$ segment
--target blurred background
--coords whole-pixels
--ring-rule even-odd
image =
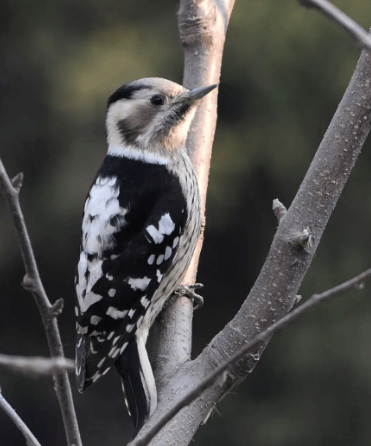
[[[2,0],[0,7],[0,155],[11,177],[24,171],[25,179],[21,196],[24,213],[43,280],[51,302],[63,296],[66,308],[59,319],[66,355],[74,356],[73,278],[79,246],[81,214],[86,193],[106,151],[104,126],[106,99],[119,85],[140,77],[159,76],[182,83],[183,57],[176,24],[177,3],[169,0],[88,1]],[[277,224],[271,208],[274,197],[289,207],[354,70],[360,51],[348,36],[316,11],[303,9],[294,0],[237,0],[227,36],[219,95],[219,118],[214,147],[207,205],[207,229],[198,278],[204,285],[205,307],[194,316],[194,356],[236,313],[254,282],[268,252]],[[219,404],[211,420],[197,432],[193,444],[204,446],[281,446],[370,445],[371,437],[371,298],[368,286],[364,291],[354,292],[318,307],[273,338],[252,376]],[[369,139],[334,212],[300,292],[304,299],[350,278],[371,266],[371,143]],[[24,273],[14,229],[4,202],[0,196],[0,353],[23,355],[49,355],[38,311],[31,295],[19,286]],[[124,445],[132,436],[132,426],[125,409],[118,377],[113,371],[82,396],[73,390],[84,445]],[[33,379],[0,370],[1,391],[43,445],[66,445],[61,418],[51,378]],[[336,4],[367,29],[371,24],[371,3],[366,0],[336,0]],[[24,445],[24,440],[10,420],[0,411],[0,446]]]

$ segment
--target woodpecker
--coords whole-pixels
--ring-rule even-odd
[[[157,394],[155,382],[145,346],[149,330],[166,301],[180,283],[190,263],[200,231],[201,222],[199,189],[196,176],[185,146],[188,131],[199,101],[218,85],[213,85],[190,90],[168,80],[157,78],[145,78],[123,85],[107,99],[106,128],[108,150],[86,199],[83,214],[80,254],[75,282],[76,290],[76,376],[78,391],[83,392],[114,366],[120,375],[127,405],[137,433],[157,407]]]

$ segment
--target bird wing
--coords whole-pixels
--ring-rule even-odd
[[[89,193],[84,211],[82,241],[76,281],[77,309],[76,373],[79,391],[83,391],[101,376],[106,373],[124,351],[129,341],[142,322],[147,311],[152,311],[152,302],[157,299],[156,292],[160,284],[169,272],[180,241],[187,218],[187,205],[178,178],[169,173],[164,166],[149,166],[139,194],[133,178],[137,177],[134,164],[126,167],[126,175],[117,176],[104,169],[99,173]],[[170,294],[172,289],[164,290]]]

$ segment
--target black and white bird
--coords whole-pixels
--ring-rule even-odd
[[[126,400],[137,432],[157,407],[156,386],[145,346],[149,330],[166,301],[181,281],[190,263],[200,231],[200,200],[198,184],[192,164],[186,152],[185,143],[190,124],[200,99],[216,87],[215,85],[189,90],[175,83],[159,78],[146,78],[125,84],[111,95],[108,101],[106,120],[108,152],[88,194],[84,208],[81,245],[76,280],[77,305],[75,309],[77,321],[76,362],[77,389],[82,393],[115,365],[121,377]]]

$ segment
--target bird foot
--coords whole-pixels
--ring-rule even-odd
[[[200,283],[194,283],[196,284],[188,285],[180,285],[174,292],[174,293],[177,297],[184,296],[189,298],[195,304],[194,308],[194,312],[195,311],[199,309],[203,306],[204,302],[204,301],[203,297],[195,293],[195,290],[198,289],[203,288],[204,285]]]
[[[194,311],[199,309],[204,305],[204,300],[202,296],[196,294],[194,290],[202,288],[205,285],[198,283],[190,285],[181,285],[175,289],[171,296],[165,303],[163,308],[166,309],[180,297],[184,296],[188,298],[195,304]]]

